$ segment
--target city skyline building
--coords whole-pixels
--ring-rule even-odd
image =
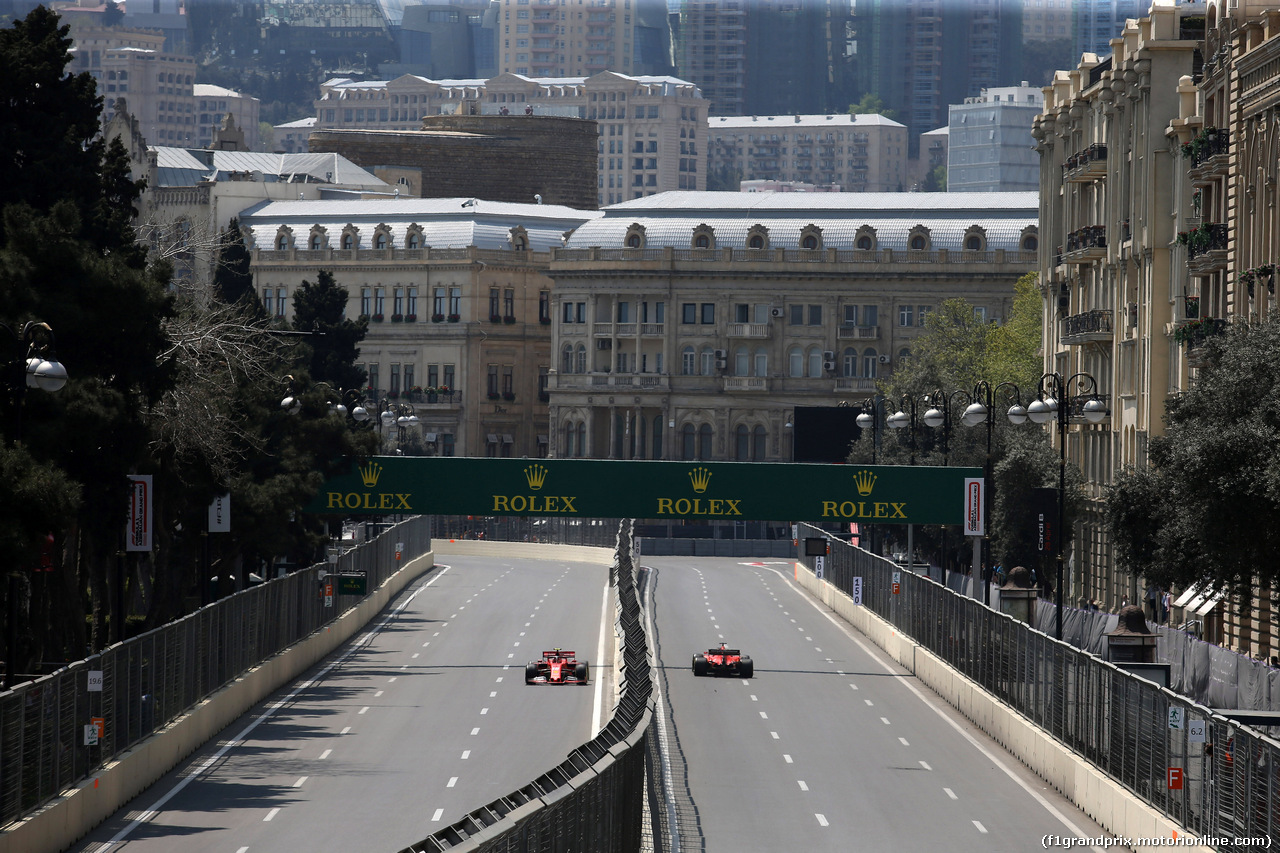
[[[511,73],[544,78],[589,77],[606,70],[631,75],[666,75],[672,73],[669,30],[665,0],[498,0],[499,16],[495,30],[498,73]]]
[[[953,192],[1035,191],[1039,189],[1040,158],[1035,149],[1031,131],[1035,119],[1043,110],[1044,98],[1041,88],[1028,86],[1024,81],[1020,86],[985,89],[979,96],[949,107],[947,170],[947,190]]]
[[[858,3],[852,25],[857,61],[858,90],[878,95],[897,120],[908,127],[911,158],[918,156],[919,135],[947,124],[948,106],[979,95],[982,89],[1014,84],[1022,78],[1022,0],[996,0],[981,4],[947,0],[870,0]]]
[[[839,185],[844,192],[892,192],[904,189],[908,174],[906,126],[877,114],[835,115],[791,115],[738,117],[712,116],[708,123],[708,178],[717,182],[714,189],[737,190],[741,181],[809,182],[819,186]]]
[[[850,4],[836,0],[811,0],[803,3],[756,0],[682,0],[672,18],[678,74],[699,86],[710,103],[712,115],[725,116],[845,112],[854,98],[854,66],[850,36]]]
[[[598,205],[604,205],[668,190],[705,189],[707,103],[695,85],[673,77],[629,76],[606,71],[588,78],[539,79],[506,73],[487,80],[434,80],[408,75],[389,81],[327,80],[315,104],[318,129],[379,130],[420,130],[423,116],[458,113],[559,115],[594,120],[598,125]]]

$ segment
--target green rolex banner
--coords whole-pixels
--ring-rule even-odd
[[[552,516],[861,522],[899,524],[961,524],[966,518],[966,479],[983,477],[979,468],[685,461],[626,461],[567,459],[504,459],[457,457],[372,457],[353,464],[350,471],[327,482],[306,511],[345,515],[406,513],[496,516]]]

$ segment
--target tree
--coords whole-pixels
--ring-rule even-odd
[[[925,317],[926,334],[916,339],[912,353],[898,361],[893,374],[880,388],[888,414],[902,406],[909,413],[910,400],[916,400],[917,428],[913,436],[910,430],[882,430],[878,458],[884,464],[922,464],[982,467],[986,463],[987,429],[965,427],[958,418],[969,401],[967,395],[982,380],[996,391],[991,412],[993,489],[996,497],[990,521],[993,559],[1012,566],[1027,561],[1032,521],[1025,512],[1030,488],[1057,487],[1059,460],[1046,431],[1029,424],[1014,426],[1005,417],[1014,387],[1024,406],[1034,394],[1041,372],[1039,349],[1043,304],[1037,286],[1037,274],[1029,273],[1017,280],[1012,308],[1001,326],[977,318],[972,305],[963,299],[948,300]],[[924,411],[950,396],[952,424],[949,434],[922,426]],[[864,429],[850,456],[850,462],[866,464],[872,461],[874,432]],[[1079,473],[1068,469],[1068,523],[1078,507]],[[917,537],[926,550],[941,543],[936,531],[919,530]]]
[[[359,344],[367,332],[368,319],[350,320],[344,318],[349,291],[336,284],[332,273],[323,270],[318,273],[316,285],[304,280],[294,296],[294,329],[309,333],[306,344],[310,351],[309,371],[312,381],[325,381],[337,389],[359,389],[364,387],[365,370],[355,365]]]
[[[238,219],[233,218],[220,240],[214,275],[214,293],[219,300],[228,304],[243,304],[245,309],[265,317],[265,312],[255,294],[251,271],[251,258],[240,231]]]
[[[858,103],[849,106],[848,111],[849,115],[870,114],[879,114],[890,120],[896,120],[896,111],[887,108],[879,95],[875,93],[869,92],[864,94]]]
[[[921,191],[926,192],[945,192],[947,189],[947,168],[945,164],[941,164],[930,170],[921,187]]]
[[[1280,460],[1273,451],[1280,436],[1280,324],[1273,319],[1254,325],[1240,323],[1203,343],[1207,361],[1189,390],[1166,401],[1165,434],[1150,440],[1150,469],[1124,471],[1107,491],[1107,510],[1118,559],[1125,568],[1163,586],[1205,584],[1234,593],[1247,608],[1254,584],[1269,590],[1280,580],[1280,529],[1273,523],[1280,508]]]

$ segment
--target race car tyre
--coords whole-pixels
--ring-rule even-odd
[[[709,664],[704,654],[694,654],[692,662],[692,671],[695,676],[707,676],[709,669]]]
[[[536,663],[528,663],[526,666],[526,684],[530,684],[535,683],[536,679],[539,675],[538,666]]]
[[[587,662],[578,662],[575,664],[574,675],[580,685],[587,685],[589,678],[589,667]]]
[[[739,664],[739,675],[743,678],[749,678],[753,677],[753,660],[748,656],[741,656]]]

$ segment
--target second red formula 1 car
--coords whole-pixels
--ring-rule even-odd
[[[543,652],[541,660],[529,662],[526,667],[526,684],[572,684],[587,685],[589,681],[589,665],[587,661],[576,661],[576,652],[557,649]]]
[[[725,675],[749,678],[753,677],[753,660],[748,656],[742,655],[739,649],[728,649],[725,643],[721,643],[719,647],[710,649],[704,654],[699,653],[693,656],[692,667],[695,676],[718,675]]]

